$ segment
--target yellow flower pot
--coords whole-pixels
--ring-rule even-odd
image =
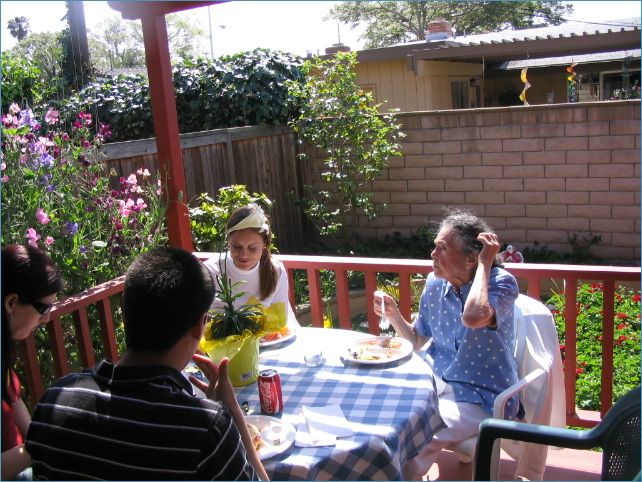
[[[228,373],[231,383],[235,386],[245,386],[257,380],[259,371],[259,337],[247,331],[242,335],[232,335],[221,339],[207,340],[203,338],[199,345],[200,350],[208,355],[215,363],[219,363],[225,357],[229,358]]]
[[[248,336],[245,340],[241,348],[237,353],[230,361],[228,365],[228,374],[231,381],[234,386],[244,386],[256,381],[259,373],[259,338],[255,336]]]

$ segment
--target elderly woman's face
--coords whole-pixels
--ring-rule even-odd
[[[459,287],[469,281],[470,273],[470,256],[463,253],[463,242],[459,236],[450,228],[443,228],[439,232],[435,240],[435,247],[431,253],[435,276],[445,279],[454,285]]]
[[[228,235],[228,243],[231,256],[235,266],[242,270],[247,271],[255,267],[259,262],[266,245],[263,236],[254,229],[243,229],[238,231],[234,231]]]

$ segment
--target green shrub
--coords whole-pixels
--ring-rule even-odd
[[[272,52],[266,49],[257,49],[253,51],[220,58],[212,62],[204,60],[189,61],[173,69],[173,81],[176,93],[177,116],[181,133],[200,131],[218,128],[265,124],[286,124],[289,118],[298,111],[298,104],[289,97],[288,82],[303,82],[302,61],[297,57],[283,52]],[[112,141],[121,141],[153,137],[154,133],[150,104],[148,79],[142,75],[119,75],[107,77],[89,84],[78,93],[57,104],[63,118],[70,123],[77,111],[89,111],[102,122],[111,125],[113,134]]]
[[[601,260],[591,253],[591,246],[598,245],[601,241],[601,236],[590,233],[580,237],[575,233],[567,239],[572,249],[570,253],[559,253],[536,241],[534,242],[533,247],[526,247],[521,251],[525,262],[530,263],[589,264],[599,264]]]
[[[204,193],[200,194],[189,209],[189,213],[194,246],[196,251],[214,252],[218,251],[225,241],[225,227],[232,212],[236,209],[250,203],[256,203],[263,207],[268,209],[272,207],[272,202],[264,193],[248,193],[245,185],[233,185],[220,188],[215,199]],[[272,249],[276,250],[275,237],[273,233]]]
[[[576,403],[580,409],[599,410],[600,404],[602,356],[602,335],[603,317],[602,310],[604,294],[602,283],[585,283],[579,286],[577,294],[577,366],[575,370],[577,392]],[[617,287],[614,298],[614,351],[613,396],[615,401],[628,391],[640,384],[640,292],[636,292],[624,287]],[[564,291],[553,293],[547,303],[554,316],[560,342],[560,347],[563,359],[565,354],[565,321],[563,316],[565,304]]]

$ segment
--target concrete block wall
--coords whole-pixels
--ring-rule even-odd
[[[570,252],[569,236],[601,235],[601,243],[591,249],[596,256],[618,263],[639,264],[640,256],[640,100],[627,101],[508,107],[466,110],[405,113],[398,115],[407,136],[403,141],[403,157],[395,158],[380,178],[371,183],[377,201],[388,203],[389,207],[373,223],[360,216],[357,232],[363,237],[382,237],[397,231],[407,236],[423,225],[435,226],[443,216],[444,208],[461,207],[469,208],[489,221],[504,241],[521,249],[539,242],[558,252]]]

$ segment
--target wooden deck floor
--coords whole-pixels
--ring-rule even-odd
[[[589,481],[600,480],[602,454],[599,452],[568,449],[549,449],[544,480],[558,480]],[[464,464],[459,462],[457,455],[449,451],[444,450],[423,480],[437,480],[460,481],[472,479],[472,464]],[[516,465],[511,457],[502,452],[500,470],[500,480],[513,480],[513,476]]]

